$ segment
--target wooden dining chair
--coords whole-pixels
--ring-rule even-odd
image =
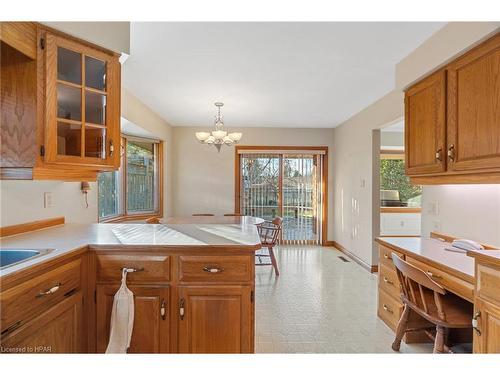
[[[257,261],[256,266],[272,265],[274,269],[277,277],[280,275],[279,271],[276,258],[274,252],[274,246],[276,246],[279,240],[279,236],[281,232],[283,219],[280,217],[276,217],[271,221],[264,221],[263,223],[256,225],[260,236],[262,247],[268,248],[268,254],[256,254]],[[272,263],[263,263],[261,258],[266,258],[269,257]]]
[[[206,213],[195,213],[191,215],[194,217],[211,217],[215,216],[214,214]]]
[[[160,219],[157,217],[151,217],[147,219],[146,220],[146,224],[160,224]]]
[[[422,270],[408,263],[393,253],[392,257],[400,284],[401,290],[401,298],[404,305],[404,309],[397,326],[395,339],[392,345],[392,350],[399,351],[402,338],[406,332],[424,330],[434,341],[434,353],[452,353],[453,349],[448,342],[448,333],[450,329],[468,328],[472,330],[472,304],[451,293],[447,293],[445,289]],[[430,330],[435,328],[435,333]]]

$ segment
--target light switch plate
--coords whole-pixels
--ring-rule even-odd
[[[52,192],[45,192],[44,195],[44,208],[53,208],[55,205]]]

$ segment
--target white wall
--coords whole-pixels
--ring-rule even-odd
[[[85,208],[84,197],[81,191],[79,182],[43,181],[0,181],[0,226],[6,226],[59,216],[65,216],[66,222],[85,223],[97,222],[97,183],[91,183],[91,189],[88,195],[89,208]],[[148,131],[156,138],[164,141],[164,216],[172,216],[172,130],[169,124],[162,119],[131,94],[123,89],[122,94],[122,116]],[[53,192],[54,208],[44,208],[44,201],[43,196],[45,192]]]
[[[387,146],[392,147],[404,147],[404,133],[402,132],[395,132],[381,131],[381,142],[380,140],[381,147]]]
[[[0,209],[1,213],[0,222],[0,226],[6,226],[60,216],[65,216],[66,222],[85,223],[97,222],[97,190],[96,183],[91,183],[91,189],[88,193],[89,208],[85,206],[84,194],[80,191],[80,182],[40,181],[17,181],[8,180],[0,182]],[[44,192],[52,192],[53,196],[54,207],[48,208],[44,208]]]
[[[455,236],[468,238],[495,246],[500,247],[500,185],[443,185],[439,186],[425,186],[422,203],[422,234],[427,237],[432,230]],[[437,203],[437,213],[430,208]]]
[[[333,197],[330,201],[334,208],[333,225],[333,239],[366,263],[370,265],[376,264],[378,260],[373,238],[378,235],[377,225],[379,218],[378,210],[373,209],[372,202],[379,199],[377,179],[373,174],[376,168],[379,152],[379,142],[373,142],[374,138],[373,131],[400,119],[403,114],[403,92],[393,91],[334,129],[333,136],[333,174],[332,179],[335,183]]]
[[[174,149],[174,156],[175,162],[173,195],[174,193],[174,215],[179,216],[189,216],[193,213],[200,212],[206,212],[221,214],[234,212],[234,172],[235,154],[234,147],[224,147],[219,154],[214,147],[199,144],[195,137],[194,133],[206,129],[190,127],[175,127],[173,131],[175,140]],[[243,132],[242,145],[275,146],[329,146],[329,197],[331,197],[334,183],[332,163],[336,156],[336,152],[333,147],[333,129],[250,128],[238,128],[233,130]],[[333,205],[329,203],[329,212],[328,239],[332,239],[333,229]]]

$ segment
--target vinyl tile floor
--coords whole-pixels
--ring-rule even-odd
[[[371,274],[353,261],[345,262],[338,257],[344,255],[333,248],[314,246],[283,246],[275,249],[281,276],[276,277],[271,266],[256,267],[256,353],[395,353],[390,349],[395,334],[377,316],[377,274]],[[432,353],[432,344],[408,344],[402,343],[400,353]]]

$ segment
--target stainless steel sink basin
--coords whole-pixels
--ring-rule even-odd
[[[50,253],[54,249],[0,249],[0,270],[28,260]]]

